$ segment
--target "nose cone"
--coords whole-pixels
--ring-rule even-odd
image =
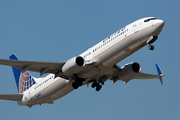
[[[163,29],[164,25],[165,24],[163,20],[158,20],[160,21],[159,24],[159,28],[161,28],[161,31]]]
[[[165,22],[162,20],[157,20],[155,24],[154,25],[154,26],[156,29],[155,35],[158,36],[161,32],[164,26]]]

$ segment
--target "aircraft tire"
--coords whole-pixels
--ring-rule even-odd
[[[92,83],[91,87],[94,88],[97,86],[97,82],[96,81]]]
[[[78,82],[78,86],[82,86],[82,82]]]
[[[78,89],[79,85],[79,83],[77,82],[73,82],[72,85],[74,89]]]
[[[149,45],[148,49],[150,50],[154,50],[154,46],[153,45]]]
[[[102,87],[102,85],[97,85],[96,87],[96,91],[99,91]]]

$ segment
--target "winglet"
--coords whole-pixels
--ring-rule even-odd
[[[161,77],[159,78],[162,85],[163,85],[163,81],[162,78],[164,75],[162,71],[158,65],[157,63],[156,65],[157,71],[159,76]]]

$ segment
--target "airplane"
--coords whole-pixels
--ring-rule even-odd
[[[156,41],[164,26],[164,21],[160,19],[153,17],[145,17],[129,24],[112,34],[81,54],[70,59],[65,62],[46,62],[24,61],[19,60],[15,54],[11,54],[10,59],[0,59],[0,64],[3,65],[12,66],[13,71],[18,91],[18,94],[0,94],[0,99],[6,100],[17,101],[19,106],[27,106],[31,108],[34,105],[39,105],[47,103],[49,104],[53,104],[55,100],[59,99],[67,94],[72,91],[79,88],[80,86],[87,85],[91,84],[91,87],[96,89],[96,91],[99,91],[107,80],[111,80],[113,84],[119,80],[124,81],[124,85],[125,84],[134,79],[159,79],[162,85],[163,83],[162,77],[165,76],[160,68],[156,63],[158,75],[148,74],[141,72],[141,65],[136,62],[132,62],[120,67],[116,64],[120,61],[131,55],[140,49],[147,45],[149,50],[154,50],[154,46],[151,44]],[[29,71],[40,72],[40,78],[36,78],[31,75]],[[42,77],[42,75],[49,73],[46,77]]]

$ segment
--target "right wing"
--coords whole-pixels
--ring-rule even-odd
[[[23,94],[0,94],[0,99],[7,100],[15,101],[19,101],[21,98],[22,100]]]
[[[40,74],[41,77],[42,75],[47,73],[51,73],[55,74],[55,77],[59,76],[60,77],[65,78],[63,79],[68,79],[71,77],[66,75],[62,72],[62,67],[64,66],[66,62],[58,63],[60,62],[40,62],[28,61],[24,61],[18,60],[18,59],[15,54],[13,54],[10,56],[10,60],[6,59],[0,59],[0,64],[3,65],[12,66],[16,68],[17,69],[21,69],[23,74],[23,72],[27,71],[26,70],[37,72],[41,73]],[[86,66],[94,65],[94,62],[90,61],[91,62],[86,62]]]
[[[36,72],[40,72],[40,76],[46,73],[49,73],[58,74],[58,76],[60,76],[64,78],[67,78],[67,76],[63,75],[64,74],[60,71],[62,71],[62,67],[65,63],[66,62],[61,63],[49,62],[40,62],[28,61],[14,60],[0,59],[0,64],[3,65],[12,66],[18,69],[22,69],[24,73],[27,70]]]

